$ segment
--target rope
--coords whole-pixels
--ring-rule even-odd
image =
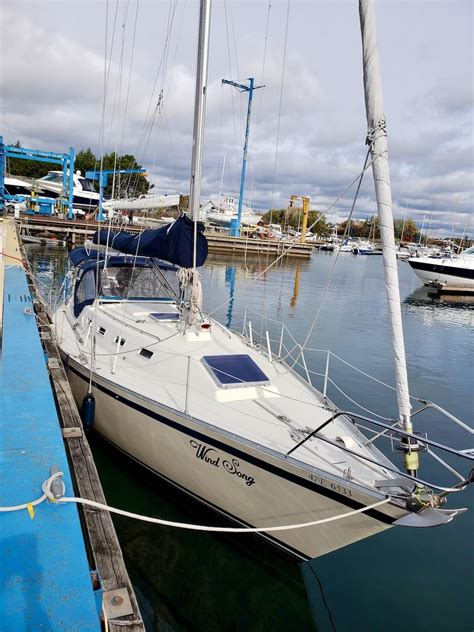
[[[46,500],[50,500],[52,502],[56,502],[57,500],[53,495],[51,491],[51,485],[56,479],[63,476],[63,472],[61,471],[56,472],[43,482],[42,487],[43,494],[35,500],[12,506],[0,506],[0,512],[12,512],[27,509],[31,515],[32,507],[39,505]],[[64,492],[64,483],[63,485],[63,494]]]
[[[21,258],[14,256],[9,254],[4,251],[0,251],[0,256],[4,256],[10,259],[12,259],[18,261],[25,267],[26,267],[26,261]]]
[[[338,251],[325,287],[321,301],[318,309],[301,348],[301,353],[308,343],[315,326],[318,320],[327,297],[328,292],[332,282],[336,266],[339,260],[340,250]],[[357,187],[352,204],[347,224],[346,225],[346,232],[348,229],[359,193],[364,175],[369,161],[370,151],[371,151],[369,147],[364,163],[363,168],[360,174]]]
[[[278,155],[280,136],[281,115],[284,89],[284,83],[286,67],[287,44],[288,38],[289,21],[290,11],[290,0],[288,0],[287,4],[286,19],[285,32],[283,50],[282,69],[281,73],[280,88],[279,102],[277,122],[277,129],[274,160],[272,182],[272,190],[270,210],[270,223],[272,223],[272,219],[276,178]]]
[[[392,498],[388,496],[382,500],[362,508],[334,516],[309,522],[285,525],[262,527],[217,527],[172,521],[147,516],[112,507],[106,504],[79,497],[66,497],[56,498],[52,495],[51,486],[55,479],[63,476],[63,472],[58,471],[43,482],[42,487],[43,492],[42,496],[31,502],[9,507],[0,507],[0,512],[10,512],[22,510],[39,504],[47,500],[58,503],[73,503],[80,504],[145,522],[170,527],[195,531],[225,533],[248,533],[271,532],[300,529],[332,522],[346,518],[375,509],[390,502]]]

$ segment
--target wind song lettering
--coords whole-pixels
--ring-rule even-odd
[[[241,479],[249,487],[255,483],[255,479],[251,476],[243,472],[240,468],[240,464],[238,460],[234,458],[230,459],[230,460],[222,458],[215,449],[191,439],[190,444],[195,451],[195,456],[196,458],[205,462],[209,465],[218,468],[222,468],[229,474]]]

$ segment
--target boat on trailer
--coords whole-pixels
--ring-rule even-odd
[[[73,249],[61,299],[52,312],[56,336],[66,366],[74,396],[86,422],[92,422],[92,404],[95,400],[94,428],[116,447],[166,480],[244,527],[261,529],[261,535],[301,559],[314,558],[395,526],[431,527],[447,523],[464,510],[442,508],[449,494],[463,490],[474,477],[461,474],[435,453],[436,462],[455,478],[455,484],[425,481],[418,476],[419,452],[443,452],[472,463],[473,452],[453,448],[412,432],[410,402],[401,367],[397,368],[398,419],[387,420],[338,408],[327,396],[329,352],[322,391],[313,387],[302,344],[284,342],[285,327],[276,341],[263,329],[262,337],[248,319],[239,335],[203,312],[199,271],[207,256],[207,245],[199,218],[202,142],[209,28],[209,0],[201,2],[190,206],[193,221],[183,215],[170,226],[134,235],[103,230],[94,237],[98,249]],[[405,471],[396,466],[376,444],[387,439],[403,460]],[[387,151],[377,145],[382,127],[371,122],[371,151],[379,157]],[[445,414],[440,407],[422,400],[417,415],[429,409]],[[399,326],[394,315],[396,355],[400,355]],[[447,418],[472,435],[472,429],[448,413]],[[392,308],[398,291],[398,285],[388,291]],[[388,248],[396,261],[393,235]]]

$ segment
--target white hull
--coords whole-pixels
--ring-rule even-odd
[[[140,463],[202,501],[240,523],[256,527],[303,523],[334,516],[377,501],[380,497],[363,494],[348,482],[343,485],[337,485],[323,474],[311,473],[283,458],[247,445],[188,416],[146,400],[95,375],[93,393],[96,400],[95,429],[108,440]],[[305,559],[316,557],[387,529],[393,520],[404,515],[404,511],[392,506],[384,506],[381,510],[357,515],[342,521],[314,527],[279,532],[266,536],[276,544],[298,557]],[[74,395],[79,408],[87,390],[88,379],[85,369],[70,361],[69,378]]]
[[[461,256],[447,259],[438,259],[430,257],[412,257],[408,261],[414,272],[422,281],[426,285],[434,284],[474,287],[474,257],[471,255],[465,256]]]
[[[142,198],[130,199],[123,199],[111,200],[104,202],[104,210],[111,210],[116,209],[123,210],[137,210],[158,209],[179,207],[180,195],[161,195],[155,196],[151,195]]]
[[[208,213],[202,217],[202,221],[208,221],[218,225],[225,226],[230,226],[231,220],[233,219],[237,220],[237,215],[233,214],[217,213]],[[256,226],[261,219],[261,215],[255,215],[251,214],[247,215],[243,214],[241,220],[242,225],[249,225]]]

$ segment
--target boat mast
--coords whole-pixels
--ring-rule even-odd
[[[200,15],[198,45],[196,85],[194,119],[192,161],[191,170],[190,193],[189,206],[191,218],[196,222],[199,220],[201,180],[202,164],[202,152],[204,128],[207,82],[209,48],[210,18],[211,0],[201,0],[200,5]]]
[[[395,358],[395,365],[397,400],[400,420],[406,432],[412,433],[413,429],[411,421],[410,403],[403,331],[393,221],[386,125],[384,113],[382,89],[377,45],[374,0],[359,0],[359,9],[362,38],[364,82],[365,99],[368,129],[368,143],[370,147],[383,253],[385,280],[392,334],[392,341]],[[405,468],[409,474],[416,475],[418,467],[417,441],[409,439],[401,447],[404,452]]]

